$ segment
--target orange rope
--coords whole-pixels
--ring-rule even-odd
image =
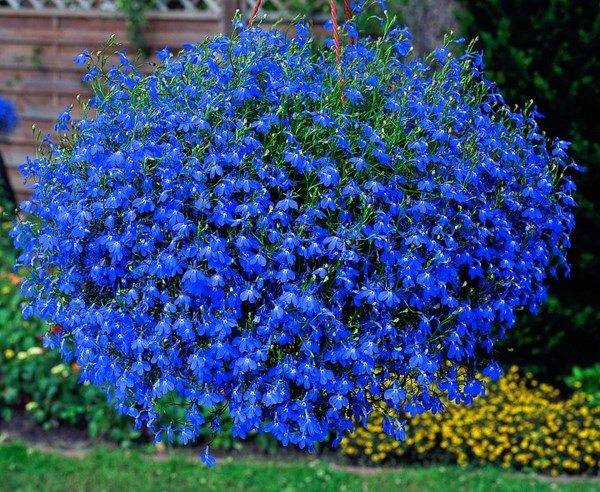
[[[337,63],[341,64],[342,51],[341,46],[341,41],[338,22],[337,17],[337,4],[336,0],[329,0],[330,9],[332,25],[333,33],[333,38],[336,57]]]
[[[251,28],[259,11],[262,5],[263,1],[264,0],[256,0],[256,2],[249,18],[248,25]]]
[[[352,12],[350,0],[344,0],[344,8],[345,16],[347,21],[351,21],[353,17],[353,12]]]
[[[341,43],[338,20],[337,4],[336,0],[331,0],[329,1],[333,32],[333,37],[337,62],[341,64],[341,54],[342,50]],[[248,26],[252,27],[264,0],[256,0],[254,7],[249,17]],[[345,17],[347,21],[351,20],[353,16],[350,0],[343,0]]]
[[[339,76],[339,85],[341,90],[344,85],[345,81],[343,77],[341,61],[342,61],[342,50],[339,25],[337,18],[337,4],[336,0],[329,0],[333,34],[333,38],[337,64],[338,68]],[[343,89],[340,94],[341,102],[344,103],[346,99]]]
[[[344,0],[344,9],[345,17],[347,22],[351,22],[353,18],[353,12],[351,6],[351,1],[349,0]],[[355,44],[357,40],[356,41],[355,37],[351,36],[350,39],[351,44]]]

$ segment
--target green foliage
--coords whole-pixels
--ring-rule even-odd
[[[0,271],[10,271],[14,262],[14,252],[9,234],[12,224],[12,218],[14,215],[14,207],[8,199],[4,195],[4,187],[0,181]]]
[[[147,12],[156,6],[155,0],[117,0],[117,7],[125,16],[128,35],[129,40],[135,49],[141,52],[145,55],[149,55],[149,48],[146,43],[145,36],[145,29],[147,25]]]
[[[596,287],[600,282],[600,257],[597,248],[600,231],[600,143],[597,120],[600,108],[600,3],[596,0],[461,0],[464,9],[463,24],[466,35],[479,37],[479,46],[484,52],[489,76],[498,83],[508,102],[522,105],[532,98],[546,117],[541,126],[552,136],[559,136],[572,140],[572,156],[587,169],[578,179],[578,202],[577,223],[571,251],[572,274],[570,279],[560,281],[551,287],[552,297],[538,316],[524,319],[506,342],[505,360],[531,368],[540,376],[558,381],[575,365],[587,366],[597,362],[600,343],[600,305]]]
[[[573,368],[570,376],[566,378],[567,384],[576,391],[581,391],[592,396],[591,404],[600,405],[600,363],[594,364],[594,366],[583,368],[576,366]]]

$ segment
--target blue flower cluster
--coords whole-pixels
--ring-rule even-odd
[[[514,323],[517,310],[535,310],[545,298],[547,277],[567,268],[565,254],[573,224],[573,182],[564,174],[573,166],[562,140],[549,144],[537,126],[535,110],[510,111],[493,85],[483,77],[481,55],[467,51],[456,56],[454,40],[424,59],[411,57],[410,33],[390,27],[382,38],[348,43],[339,66],[330,51],[317,48],[306,25],[299,24],[294,39],[274,30],[238,28],[231,38],[220,36],[185,48],[176,58],[165,48],[153,73],[145,76],[122,53],[120,64],[105,71],[90,63],[90,53],[84,52],[75,61],[91,66],[85,77],[96,87],[89,111],[76,121],[68,110],[57,119],[58,140],[47,140],[47,151],[23,165],[24,174],[35,179],[33,199],[23,207],[29,216],[13,231],[22,264],[30,270],[22,289],[29,302],[24,312],[58,324],[47,340],[82,367],[82,379],[105,388],[119,410],[152,431],[158,439],[192,442],[205,425],[216,429],[226,408],[233,421],[233,435],[242,438],[255,431],[270,433],[282,443],[308,449],[365,423],[374,406],[386,405],[385,432],[401,440],[405,424],[394,415],[443,410],[440,396],[467,403],[485,391],[477,371],[496,377],[500,370],[493,360],[493,345]]]
[[[15,128],[17,126],[18,120],[17,112],[13,102],[0,96],[0,134],[7,134],[12,132]]]

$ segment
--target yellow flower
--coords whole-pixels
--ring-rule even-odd
[[[600,451],[600,408],[589,406],[590,397],[577,393],[567,400],[560,400],[558,389],[546,384],[539,384],[529,376],[521,377],[517,368],[512,367],[498,383],[490,386],[488,396],[477,400],[470,408],[444,401],[446,412],[434,415],[426,413],[408,421],[406,442],[399,443],[382,434],[382,408],[378,409],[372,417],[367,429],[361,429],[346,437],[342,443],[342,452],[350,456],[367,456],[374,463],[401,456],[407,451],[426,458],[428,453],[436,449],[453,457],[458,464],[465,465],[473,458],[481,462],[495,463],[506,468],[526,467],[550,474],[596,472],[600,469],[597,456]]]
[[[15,355],[15,351],[9,348],[4,351],[4,357],[8,360],[12,359]]]
[[[26,411],[32,411],[38,408],[39,406],[39,404],[35,401],[31,401],[27,403],[25,407]]]

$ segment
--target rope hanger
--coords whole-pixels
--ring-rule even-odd
[[[340,32],[338,21],[337,0],[329,0],[330,14],[332,23],[334,48],[338,65],[341,63],[342,51]],[[256,0],[248,21],[249,28],[252,27],[264,0]],[[347,21],[351,20],[353,16],[351,7],[350,0],[343,0],[344,13]]]

